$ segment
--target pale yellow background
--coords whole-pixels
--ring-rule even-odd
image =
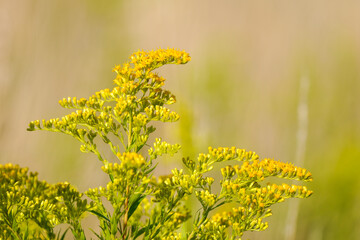
[[[79,153],[79,144],[71,137],[47,132],[26,132],[28,122],[35,119],[58,117],[70,112],[58,106],[58,100],[69,96],[86,97],[98,90],[112,86],[112,80],[115,76],[111,71],[113,66],[124,62],[131,53],[139,49],[149,50],[159,48],[173,47],[185,50],[191,54],[193,60],[186,66],[169,66],[159,71],[168,79],[166,86],[177,96],[178,102],[174,108],[183,116],[179,123],[169,124],[158,133],[169,141],[183,143],[185,155],[195,156],[196,152],[204,152],[208,146],[236,146],[255,151],[261,156],[294,162],[297,152],[298,110],[301,79],[309,79],[308,98],[303,102],[308,110],[305,145],[301,166],[309,168],[313,173],[315,181],[307,186],[315,190],[315,195],[301,202],[297,225],[296,240],[360,239],[360,207],[360,181],[359,177],[360,161],[360,2],[355,0],[341,1],[310,0],[294,1],[257,0],[245,1],[177,1],[153,0],[125,1],[1,0],[0,8],[0,163],[17,163],[39,172],[40,178],[50,182],[69,181],[82,191],[106,183],[107,179],[99,169],[100,163],[92,155]],[[247,235],[253,239],[284,239],[288,204],[275,208],[268,231]],[[161,171],[181,165],[179,155],[171,162],[163,163]],[[96,223],[85,223],[96,229]]]

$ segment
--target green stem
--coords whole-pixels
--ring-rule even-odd
[[[126,146],[124,140],[125,140],[121,131],[119,129],[119,132],[115,132],[115,130],[113,133],[120,141],[122,144],[125,150],[126,148]],[[123,127],[122,123],[121,119],[120,119],[114,115],[111,115],[113,119],[115,119],[124,129],[124,125]],[[120,137],[119,135],[120,133]]]
[[[114,132],[114,135],[119,139],[123,146],[125,150],[126,148],[126,146],[124,142],[123,135],[121,132],[119,132],[121,136],[119,136],[119,134]]]
[[[127,186],[126,189],[126,195],[125,204],[124,206],[125,212],[123,224],[123,231],[122,236],[124,240],[127,239],[127,225],[128,219],[129,205],[128,207],[129,199],[129,186]]]
[[[132,133],[132,113],[130,113],[129,125],[128,130],[129,130],[128,137],[128,141],[127,152],[130,152],[131,148],[132,136],[131,137]]]

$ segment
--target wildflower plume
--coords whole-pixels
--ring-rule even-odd
[[[276,177],[285,180],[312,181],[312,174],[306,169],[268,158],[262,159],[254,152],[234,147],[209,147],[207,153],[201,153],[195,158],[185,157],[181,159],[185,169],[174,168],[165,176],[154,176],[154,170],[159,163],[159,157],[167,154],[173,157],[182,147],[178,144],[171,144],[156,137],[154,143],[148,143],[150,136],[156,129],[153,121],[174,122],[179,120],[179,114],[166,107],[176,102],[176,97],[169,91],[164,88],[165,79],[156,73],[156,69],[168,64],[185,64],[191,60],[188,53],[174,49],[161,49],[154,51],[138,51],[131,55],[129,61],[112,69],[116,74],[113,88],[100,90],[87,98],[68,97],[59,101],[61,106],[74,111],[60,118],[30,122],[28,131],[43,130],[63,133],[71,136],[81,142],[80,151],[95,154],[102,163],[101,169],[110,179],[106,185],[88,189],[84,194],[90,199],[89,203],[74,187],[67,183],[53,185],[37,181],[36,175],[27,176],[27,169],[10,166],[0,166],[6,179],[21,179],[12,190],[8,183],[2,183],[1,193],[6,195],[6,201],[2,201],[0,224],[16,220],[20,224],[24,218],[32,219],[34,207],[40,211],[44,220],[37,225],[46,227],[49,236],[54,237],[53,226],[62,223],[68,223],[76,239],[86,239],[80,222],[85,212],[95,215],[99,220],[100,232],[94,234],[100,239],[116,239],[171,240],[179,239],[195,240],[240,239],[245,231],[264,231],[269,225],[263,220],[272,215],[271,206],[290,198],[308,198],[313,192],[302,185],[277,184],[264,181]],[[185,203],[192,195],[199,203],[200,209],[190,210]],[[5,218],[9,204],[20,214],[15,218]],[[97,146],[102,143],[107,145],[113,154],[109,157]],[[185,232],[179,230],[192,218],[192,230]],[[215,180],[215,170],[221,174],[221,179]],[[30,181],[35,187],[23,187]],[[24,208],[17,207],[24,202]]]

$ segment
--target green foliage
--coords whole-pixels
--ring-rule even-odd
[[[83,213],[89,210],[93,204],[88,204],[86,199],[82,199],[83,194],[80,193],[68,183],[62,183],[51,185],[43,181],[39,181],[37,177],[37,173],[28,172],[28,168],[21,168],[17,165],[7,164],[5,165],[0,165],[0,174],[1,178],[0,193],[1,198],[0,205],[0,239],[61,239],[61,236],[65,236],[66,232],[55,234],[54,227],[61,223],[68,223],[74,236],[77,239],[85,239],[84,233],[81,227],[80,220]]]
[[[66,182],[53,185],[37,180],[37,175],[23,168],[9,164],[1,166],[0,239],[63,239],[67,231],[54,233],[54,226],[63,223],[67,223],[75,239],[86,239],[81,222],[85,212],[95,215],[99,222],[100,232],[94,234],[100,239],[142,239],[146,240],[159,239],[240,239],[245,231],[264,231],[268,225],[262,220],[271,215],[271,206],[288,198],[307,198],[313,193],[305,187],[283,184],[262,184],[266,177],[275,177],[305,181],[312,181],[312,175],[305,169],[270,159],[260,160],[256,153],[233,147],[229,148],[209,148],[207,153],[199,154],[197,159],[183,158],[184,170],[173,169],[169,175],[156,177],[152,174],[157,165],[153,163],[162,155],[167,154],[171,156],[178,152],[180,145],[167,143],[157,138],[151,147],[147,144],[150,134],[155,131],[153,121],[172,122],[179,120],[179,115],[165,107],[176,102],[175,96],[163,88],[165,79],[152,71],[166,64],[185,64],[191,59],[186,52],[171,49],[146,52],[140,51],[133,54],[129,62],[114,68],[117,75],[114,88],[101,90],[87,99],[67,98],[60,101],[62,107],[77,110],[61,118],[31,122],[28,131],[43,130],[65,133],[81,141],[80,151],[94,153],[103,164],[102,171],[108,175],[110,180],[106,186],[90,189],[83,194]],[[194,195],[202,207],[191,217],[192,211],[185,206],[185,201],[190,195]],[[221,169],[222,180],[218,183],[210,176],[219,162],[228,162],[229,165]],[[113,153],[113,159],[107,159],[96,145],[104,142]],[[179,230],[185,221],[193,219],[193,229],[181,237]],[[236,204],[232,211],[218,212],[219,207]],[[92,200],[88,203],[84,198],[84,194]],[[213,190],[220,187],[220,191]]]

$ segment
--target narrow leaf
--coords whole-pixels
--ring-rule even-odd
[[[62,235],[60,239],[60,240],[64,240],[67,233],[69,229],[68,227]],[[59,233],[60,235],[60,230]]]
[[[137,194],[133,195],[130,199],[130,207],[128,213],[128,218],[130,218],[137,208],[141,202],[141,201],[147,196],[140,193]]]
[[[147,231],[150,226],[145,227],[142,228],[138,231],[137,231],[134,237],[134,240],[140,236],[146,231]]]
[[[88,211],[108,221],[109,222],[111,221],[105,216],[104,215],[93,210]]]
[[[155,165],[155,166],[148,170],[143,173],[146,175],[148,175],[150,173],[157,167],[158,163]]]
[[[224,201],[215,206],[210,209],[212,210],[225,204],[227,202]]]
[[[103,240],[103,238],[97,233],[92,229],[90,229],[98,238],[99,239]]]
[[[158,226],[156,231],[155,232],[152,236],[152,240],[153,239],[157,236],[161,229],[160,226]]]

